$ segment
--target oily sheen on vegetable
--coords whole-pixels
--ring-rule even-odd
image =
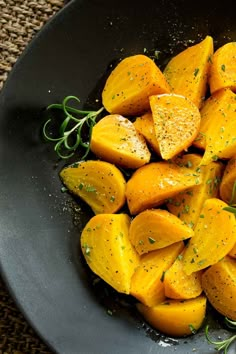
[[[235,68],[230,60],[235,58],[235,43],[229,43],[214,51],[212,36],[206,36],[203,40],[185,49],[170,60],[162,72],[154,61],[141,53],[122,59],[109,75],[102,92],[102,102],[106,112],[103,117],[94,122],[102,110],[92,113],[93,124],[88,145],[93,154],[89,160],[64,168],[60,175],[68,190],[89,204],[94,215],[84,227],[81,237],[81,250],[90,269],[119,292],[136,298],[138,310],[149,324],[161,332],[176,337],[191,335],[200,329],[204,321],[208,302],[222,315],[232,321],[236,319],[236,220],[236,178],[235,167],[236,145],[236,109]],[[67,115],[81,112],[71,108],[65,100],[62,107]]]

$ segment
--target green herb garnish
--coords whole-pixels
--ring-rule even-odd
[[[210,344],[214,345],[216,350],[221,351],[219,350],[224,350],[224,352],[222,353],[227,354],[228,352],[228,350],[231,345],[236,339],[236,334],[231,336],[228,338],[224,340],[220,341],[213,341],[209,336],[209,326],[207,325],[205,329],[205,335],[207,340]],[[236,330],[236,321],[233,321],[225,317],[225,322],[230,329],[232,329]]]
[[[236,204],[233,204],[234,201],[236,196],[236,181],[235,181],[233,186],[231,198],[229,202],[229,206],[224,207],[223,210],[233,213],[235,216],[236,218]]]
[[[63,159],[71,158],[79,146],[85,149],[85,152],[81,159],[85,159],[88,154],[90,150],[90,141],[93,127],[96,123],[96,119],[99,114],[103,111],[104,107],[101,108],[97,111],[85,111],[77,109],[68,105],[69,101],[75,101],[80,104],[79,98],[75,96],[68,96],[64,98],[61,104],[52,104],[47,107],[47,110],[56,109],[63,111],[64,115],[64,119],[59,128],[59,137],[55,138],[50,136],[47,132],[48,127],[52,120],[51,118],[47,120],[43,127],[43,136],[47,141],[55,143],[54,149],[58,156]],[[82,130],[86,125],[88,129],[88,138],[85,142],[82,135]]]
[[[225,64],[222,64],[221,66],[221,70],[225,72],[226,66],[225,68]]]
[[[231,198],[229,202],[229,205],[233,205],[234,199],[235,201],[236,193],[236,181],[234,181],[234,185],[233,186]]]
[[[196,334],[197,330],[195,328],[192,324],[189,324],[189,328],[192,334]]]

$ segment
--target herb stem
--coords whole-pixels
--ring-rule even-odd
[[[96,111],[85,111],[69,106],[68,102],[72,100],[77,101],[75,102],[80,103],[79,97],[73,96],[68,96],[63,99],[62,104],[52,104],[47,107],[47,110],[56,109],[63,111],[65,117],[59,128],[59,136],[55,138],[50,136],[47,132],[48,127],[52,120],[51,118],[46,121],[43,127],[43,136],[47,141],[55,143],[54,148],[55,151],[60,158],[65,159],[70,158],[75,153],[76,149],[80,146],[85,149],[85,153],[83,155],[81,159],[85,159],[88,154],[90,150],[90,143],[92,132],[93,127],[96,123],[96,117],[105,109],[102,107]],[[82,130],[86,122],[88,128],[88,141],[84,141],[82,135]],[[67,127],[72,123],[76,123],[73,127],[69,128]],[[77,114],[75,116],[71,114]]]
[[[207,325],[205,329],[205,335],[207,340],[210,344],[214,345],[216,350],[221,351],[219,350],[224,350],[224,354],[227,354],[229,348],[234,341],[236,341],[236,334],[224,340],[220,341],[214,341],[210,338],[209,333],[209,326]],[[233,321],[225,317],[225,322],[230,329],[232,329],[236,330],[236,321]]]

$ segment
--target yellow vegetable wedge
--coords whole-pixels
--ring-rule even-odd
[[[162,161],[160,162],[152,162],[136,170],[127,183],[126,194],[129,209],[131,214],[137,214],[146,209],[158,206],[164,203],[167,199],[172,197],[182,191],[201,183],[201,175],[195,171],[190,170],[186,167],[181,167],[173,162]]]
[[[204,320],[206,312],[206,302],[207,300],[205,296],[202,295],[194,299],[186,300],[167,300],[164,302],[153,307],[149,307],[142,304],[138,304],[137,307],[140,312],[148,323],[152,325],[152,327],[167,335],[175,337],[181,337],[190,335],[195,333],[201,326]]]
[[[165,273],[170,266],[171,266],[178,255],[184,248],[184,244],[181,240],[181,242],[176,243],[162,249],[150,252],[140,257],[141,262],[139,267],[136,270],[131,280],[131,289],[130,293],[137,299],[147,306],[153,306],[165,300],[164,283],[163,284]]]
[[[208,299],[211,304],[218,312],[227,317],[235,321],[236,319],[236,260],[232,259],[229,257],[225,257],[224,259],[217,263],[213,265],[204,272],[202,279],[202,285],[205,293]]]
[[[236,147],[236,94],[229,89],[223,89],[216,92],[206,100],[201,110],[201,117],[202,117],[198,136],[195,140],[194,145],[206,148],[200,165],[208,165],[211,161],[215,161],[218,159],[230,159],[235,155]]]
[[[104,106],[109,113],[125,115],[125,116],[141,114],[150,109],[149,102],[149,96],[154,94],[170,92],[170,88],[163,74],[152,59],[142,54],[137,54],[123,59],[115,68],[111,73],[106,82],[102,95],[102,101]]]
[[[149,209],[140,213],[132,220],[129,233],[129,237],[131,242],[137,251],[140,255],[157,249],[163,248],[172,244],[192,237],[194,233],[192,229],[184,224],[179,218],[165,210],[159,209]]]
[[[154,125],[156,136],[159,146],[161,157],[165,160],[169,160],[190,146],[197,136],[199,130],[201,118],[199,110],[195,104],[191,100],[184,96],[170,93],[172,94],[163,94],[150,96],[150,104],[153,117]]]
[[[201,212],[202,207],[206,199],[217,197],[219,196],[219,188],[221,179],[223,172],[223,164],[219,162],[210,162],[208,166],[203,166],[199,167],[202,157],[196,154],[187,154],[182,156],[182,158],[178,158],[177,162],[181,165],[188,166],[195,171],[201,174],[202,180],[202,184],[189,189],[168,200],[167,207],[170,212],[177,216],[188,225],[194,229]]]
[[[220,89],[229,87],[234,91],[236,91],[236,42],[228,42],[216,50],[212,58],[212,64],[210,70],[209,79],[209,83],[211,94],[215,92]]]
[[[195,298],[199,296],[202,292],[201,280],[202,276],[202,271],[198,271],[191,274],[192,275],[187,275],[183,270],[183,255],[182,253],[178,255],[175,261],[165,274],[164,280],[164,284],[165,292],[166,297],[173,299],[179,299],[179,300]]]
[[[232,205],[236,204],[236,155],[234,155],[228,162],[224,171],[222,179],[220,185],[220,195],[221,199],[227,203]]]
[[[212,265],[216,263],[230,252],[236,241],[236,223],[234,214],[222,209],[228,205],[216,197],[206,200],[201,211],[201,215],[199,218],[194,231],[194,236],[189,241],[183,256],[183,269],[187,275],[188,275]]]
[[[91,149],[93,153],[103,160],[113,163],[126,168],[137,168],[149,162],[151,155],[148,149],[144,138],[135,128],[135,127],[131,121],[118,114],[112,114],[114,115],[109,115],[101,119],[94,127],[92,131],[91,142]]]
[[[142,117],[137,117],[133,124],[138,132],[143,135],[147,143],[156,154],[160,155],[160,151],[158,142],[156,136],[154,124],[153,117],[151,112],[148,112],[141,116]]]
[[[204,100],[207,88],[207,83],[208,77],[211,61],[211,57],[213,54],[213,39],[211,36],[207,36],[204,40],[199,43],[189,47],[172,58],[164,70],[164,74],[174,93],[183,95],[187,97],[199,108]]]
[[[88,265],[92,271],[119,292],[129,294],[130,292],[130,284],[132,275],[139,264],[139,257],[130,242],[128,236],[128,232],[130,224],[130,219],[128,215],[124,214],[100,214],[91,218],[82,231],[81,240],[81,249]]]
[[[126,200],[125,196],[126,182],[123,175],[115,165],[102,161],[89,160],[80,162],[68,167],[66,167],[60,172],[60,176],[64,184],[69,190],[69,191],[83,199],[92,209],[95,214],[104,213],[115,213],[123,206]]]

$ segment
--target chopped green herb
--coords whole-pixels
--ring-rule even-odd
[[[194,225],[193,221],[190,221],[188,224],[189,227],[192,228],[194,227]],[[185,239],[185,238],[184,237],[184,239]]]
[[[201,266],[206,262],[206,260],[202,260],[198,262],[198,265]]]
[[[183,254],[182,256],[181,254],[177,256],[178,261],[179,260],[182,260],[183,256]]]
[[[208,60],[208,62],[212,63],[212,55],[209,55]]]
[[[206,182],[206,184],[208,184],[212,183],[212,179],[208,179]]]
[[[85,188],[87,192],[96,192],[96,188],[92,186],[86,186],[86,188]]]
[[[155,59],[159,59],[160,51],[156,50],[155,49],[154,55]]]
[[[189,205],[185,205],[184,208],[183,213],[189,213],[190,207]]]
[[[220,158],[216,155],[213,155],[212,157],[212,161],[216,161]]]
[[[91,248],[91,247],[86,244],[85,244],[81,247],[85,250],[84,251],[85,256],[90,256]]]
[[[197,167],[196,170],[197,173],[201,172],[201,167]]]
[[[113,196],[111,196],[110,201],[111,202],[113,203],[115,201],[115,197]]]
[[[152,244],[156,242],[156,240],[151,237],[148,237],[148,239],[151,245]]]
[[[193,166],[192,162],[190,161],[187,162],[187,167],[190,168]]]
[[[107,314],[111,316],[113,315],[113,314],[112,310],[108,309],[107,310]]]
[[[192,324],[189,324],[189,328],[192,334],[195,334],[197,332],[195,328]]]
[[[225,68],[225,64],[222,64],[221,66],[221,70],[225,72],[226,66]]]
[[[199,72],[199,68],[195,68],[194,73],[195,78],[197,76]]]

